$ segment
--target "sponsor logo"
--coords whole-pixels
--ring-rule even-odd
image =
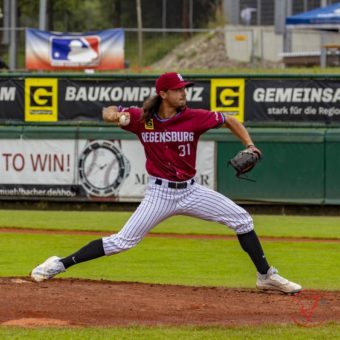
[[[154,93],[154,89],[151,87],[142,86],[140,87],[126,87],[118,86],[114,87],[108,86],[109,87],[103,86],[81,86],[77,87],[73,86],[67,86],[65,94],[65,101],[105,101],[110,102],[114,101],[133,102],[142,102]]]
[[[151,119],[147,122],[145,122],[145,129],[148,130],[154,130],[154,123],[153,119]]]
[[[255,102],[278,103],[338,103],[340,100],[340,89],[326,88],[273,88],[275,87],[267,88],[262,88],[258,87],[260,88],[256,88],[253,94],[253,98]]]
[[[123,87],[121,86],[67,86],[65,93],[65,101],[91,101],[89,102],[98,101],[105,101],[110,102],[114,101],[127,102],[142,102],[149,97],[155,94],[155,90],[154,87],[142,86],[134,86],[136,87],[127,86]],[[203,87],[187,88],[187,100],[190,102],[203,102]]]
[[[244,79],[211,79],[211,110],[214,111],[224,112],[231,115],[235,116],[240,122],[244,122],[244,88],[245,84]]]
[[[106,140],[95,140],[86,145],[80,156],[78,164],[79,170],[79,177],[81,184],[89,196],[102,197],[117,196],[119,190],[124,180],[130,175],[130,163],[119,148],[112,141]]]
[[[100,36],[72,37],[56,37],[54,36],[50,38],[50,57],[52,66],[74,67],[81,66],[95,66],[99,64],[100,58]]]
[[[29,122],[29,121],[54,122],[58,120],[58,110],[57,106],[58,90],[58,83],[57,79],[43,79],[29,78],[25,80],[25,121]]]

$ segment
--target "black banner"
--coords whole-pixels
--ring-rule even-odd
[[[59,120],[101,120],[103,107],[111,105],[133,106],[137,106],[141,107],[146,99],[154,94],[154,81],[143,81],[139,80],[123,81],[88,81],[66,80],[59,80],[59,101],[58,106],[59,116]],[[188,89],[187,94],[188,106],[200,108],[205,107],[209,107],[209,82],[196,82],[194,87]]]
[[[0,80],[0,120],[11,120],[24,121],[24,85],[23,87],[24,81],[22,80],[7,79],[3,80]]]
[[[228,78],[215,78],[211,80],[195,81],[195,86],[187,89],[188,106],[195,108],[201,108],[224,112],[235,116],[241,121],[287,121],[298,122],[313,121],[328,122],[340,120],[340,81],[330,80],[279,80]],[[102,121],[102,108],[111,105],[134,106],[141,106],[146,99],[154,93],[154,80],[101,80],[97,79],[83,80],[48,78],[27,78],[23,79],[8,79],[0,80],[0,120],[5,121],[39,122],[78,121]]]
[[[102,108],[111,105],[134,106],[142,106],[144,101],[150,96],[154,94],[154,80],[130,80],[124,81],[114,80],[110,81],[106,80],[76,80],[49,78],[26,78],[25,80],[11,79],[0,81],[0,120],[11,120],[31,122],[51,122],[75,120],[86,121],[98,121],[102,120]],[[195,87],[188,88],[187,95],[188,105],[194,108],[205,108],[209,109],[210,87],[209,81],[199,81],[195,83]]]
[[[329,80],[247,80],[245,91],[245,121],[317,121],[328,122],[340,120],[340,82]]]

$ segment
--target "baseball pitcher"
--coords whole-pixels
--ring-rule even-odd
[[[208,130],[223,127],[228,128],[243,143],[245,150],[230,162],[239,175],[252,169],[261,156],[261,152],[254,144],[246,128],[233,117],[226,114],[200,109],[192,109],[186,106],[186,89],[194,83],[185,81],[179,73],[170,72],[161,75],[156,81],[156,94],[145,101],[142,108],[132,107],[111,106],[103,109],[103,118],[105,122],[117,124],[122,128],[135,134],[143,145],[146,157],[146,169],[149,176],[148,185],[144,198],[137,209],[119,232],[93,241],[74,253],[64,258],[52,256],[31,271],[31,278],[37,282],[49,279],[78,263],[94,259],[106,255],[113,255],[130,249],[138,244],[150,230],[164,220],[175,215],[186,215],[220,223],[235,231],[242,249],[249,255],[257,270],[256,287],[263,290],[274,290],[290,294],[300,292],[301,286],[280,276],[275,268],[269,265],[254,229],[253,221],[248,212],[225,196],[201,185],[195,181],[197,144],[201,135]]]

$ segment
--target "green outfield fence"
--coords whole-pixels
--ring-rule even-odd
[[[340,205],[340,128],[331,128],[250,127],[249,130],[256,144],[263,152],[263,159],[255,169],[246,176],[254,182],[236,178],[233,169],[227,165],[229,159],[241,149],[242,145],[228,130],[222,129],[207,132],[202,139],[215,141],[217,146],[217,167],[217,183],[216,189],[220,192],[237,201],[248,202],[310,204]],[[0,131],[0,139],[121,139],[135,139],[135,136],[116,127],[102,126],[32,126],[19,125],[15,126],[1,126]]]

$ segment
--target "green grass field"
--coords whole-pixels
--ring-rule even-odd
[[[110,233],[120,230],[133,212],[104,212],[50,211],[47,213],[43,211],[28,211],[2,210],[0,216],[0,228],[9,227],[39,229],[62,230],[83,230],[104,231]],[[256,230],[259,235],[266,236],[273,236],[319,238],[335,238],[340,239],[340,217],[334,217],[282,216],[278,217],[274,215],[253,215]],[[194,218],[183,216],[177,216],[164,221],[151,232],[162,233],[199,234],[224,235],[234,235],[233,231],[220,224],[204,221]]]
[[[254,287],[255,282],[255,271],[247,255],[240,248],[237,240],[204,240],[165,238],[146,238],[140,245],[129,251],[115,256],[101,258],[72,268],[59,277],[75,277],[121,281],[135,281],[153,283],[237,287]],[[313,243],[263,242],[267,257],[272,264],[278,267],[283,274],[300,283],[306,288],[335,289],[340,289],[339,275],[340,271],[337,265],[340,261],[339,244],[327,243],[317,244]],[[66,256],[95,238],[93,236],[9,234],[5,233],[1,235],[0,248],[3,253],[0,264],[0,276],[20,276],[27,275],[33,267],[51,255]],[[13,261],[12,249],[17,248],[20,244],[20,252]]]
[[[181,239],[174,237],[148,237],[137,247],[119,255],[97,259],[71,268],[59,277],[71,277],[170,284],[178,284],[204,286],[255,287],[255,271],[248,257],[240,248],[237,240]],[[168,327],[149,328],[145,327],[64,329],[24,329],[8,327],[0,327],[0,339],[178,339],[260,339],[335,339],[340,337],[340,324],[332,323],[309,329],[296,326],[265,326],[246,328],[200,328],[184,327],[180,328]],[[279,268],[280,273],[301,284],[306,288],[340,290],[340,242],[299,242],[293,241],[262,241],[263,246],[270,263]],[[2,232],[0,240],[0,276],[26,276],[34,266],[50,255],[66,256],[96,237],[87,235],[66,235],[18,233]],[[2,210],[0,216],[0,228],[11,227],[25,228],[105,231],[110,232],[121,228],[132,213],[125,212],[16,211]],[[340,238],[340,217],[275,216],[255,215],[254,219],[259,236],[315,237],[322,238]],[[175,233],[190,234],[233,234],[223,226],[187,217],[178,216],[162,223],[153,232]]]
[[[173,339],[208,340],[206,339],[220,340],[261,339],[297,339],[302,340],[325,339],[330,340],[335,339],[339,339],[340,329],[340,324],[329,324],[314,328],[306,328],[295,326],[264,326],[260,327],[206,328],[180,327],[182,328],[156,327],[152,328],[140,327],[135,327],[123,328],[119,327],[115,328],[90,328],[73,330],[71,329],[36,329],[26,330],[18,328],[0,328],[0,333],[1,339],[8,340],[36,339],[53,340],[85,339],[98,340],[108,339],[131,340],[138,340],[142,339],[151,340],[169,340]]]

